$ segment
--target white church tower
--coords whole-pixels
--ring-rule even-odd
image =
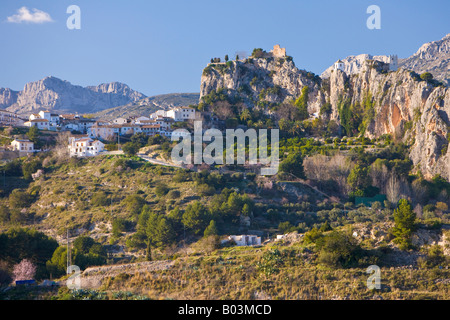
[[[397,71],[398,69],[398,56],[396,55],[390,55],[389,58],[389,71]]]
[[[334,70],[340,70],[344,72],[345,72],[344,69],[344,63],[340,60],[338,60],[334,65]]]

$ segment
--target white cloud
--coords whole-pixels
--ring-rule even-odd
[[[37,24],[49,22],[53,22],[51,16],[47,13],[43,11],[36,9],[32,9],[31,11],[26,7],[20,7],[22,8],[18,9],[17,14],[11,16],[7,18],[7,22],[14,23],[35,23]]]

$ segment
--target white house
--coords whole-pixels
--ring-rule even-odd
[[[29,117],[30,122],[32,120],[41,119],[40,115],[38,113],[36,114],[31,114]]]
[[[114,120],[113,123],[115,124],[119,124],[119,125],[123,124],[127,124],[127,119],[125,118],[118,118]]]
[[[152,120],[150,118],[143,116],[139,117],[135,119],[135,124],[141,124],[143,122]]]
[[[44,119],[48,120],[51,124],[59,124],[60,118],[58,114],[54,114],[49,111],[40,111],[39,113],[40,119]]]
[[[104,151],[104,145],[101,141],[92,139],[87,137],[85,138],[80,138],[71,137],[69,140],[69,152],[71,157],[75,156],[80,157],[89,157],[96,156]]]
[[[24,123],[25,126],[30,127],[36,127],[41,130],[49,130],[49,121],[46,119],[33,119],[35,120],[30,120]]]
[[[115,135],[119,134],[119,127],[121,126],[113,125],[106,125],[102,126],[98,124],[94,124],[94,125],[87,129],[87,131],[88,135],[92,138],[99,138],[105,140],[111,140],[115,138]]]
[[[178,122],[181,121],[191,120],[195,120],[196,116],[196,111],[194,108],[186,107],[178,107],[170,110],[166,112],[166,117],[172,118],[173,120]]]
[[[160,125],[162,129],[166,130],[170,130],[173,123],[175,122],[174,119],[173,119],[169,117],[159,117],[155,119],[154,118],[153,123],[156,125]]]
[[[160,134],[162,133],[162,129],[160,125],[144,125],[140,127],[140,132],[142,132],[149,136],[154,136],[152,135]]]
[[[44,120],[48,121],[48,125],[43,126],[42,124],[36,125],[34,125],[40,127],[41,125],[42,129],[52,130],[56,130],[56,129],[60,122],[60,118],[58,114],[54,114],[49,111],[41,111],[37,114],[31,114],[29,117],[29,122],[32,123],[38,123],[38,121],[42,121]]]
[[[34,143],[29,140],[24,140],[16,139],[10,143],[13,151],[29,152],[31,153],[35,151],[34,148]]]
[[[228,241],[233,241],[235,242],[237,246],[246,246],[261,245],[261,237],[259,237],[255,235],[232,235],[228,237]]]
[[[59,118],[61,119],[60,120],[61,130],[66,131],[78,131],[84,134],[87,134],[89,128],[93,126],[96,122],[95,119],[90,119],[81,117],[77,115],[64,115]]]
[[[150,119],[155,119],[159,117],[167,117],[168,115],[167,116],[167,111],[163,110],[159,110],[151,114],[150,115]]]

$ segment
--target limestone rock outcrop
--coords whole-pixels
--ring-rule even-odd
[[[417,170],[421,171],[427,178],[439,174],[450,181],[450,152],[448,147],[450,127],[450,88],[435,81],[423,81],[417,73],[400,67],[397,71],[390,71],[389,64],[375,59],[359,60],[357,68],[359,72],[354,74],[339,70],[330,70],[329,78],[324,79],[297,68],[290,57],[282,58],[266,56],[261,58],[250,58],[244,61],[231,61],[227,63],[210,64],[204,69],[201,81],[201,98],[216,90],[225,89],[228,95],[237,96],[249,107],[264,106],[265,101],[272,105],[293,100],[299,97],[305,85],[309,87],[308,110],[311,116],[317,116],[322,105],[328,102],[332,107],[327,117],[342,125],[341,112],[343,102],[352,108],[356,106],[363,109],[362,116],[365,116],[367,106],[369,104],[371,116],[367,117],[364,130],[352,134],[362,134],[373,139],[389,133],[397,141],[401,140],[411,145],[410,156]]]

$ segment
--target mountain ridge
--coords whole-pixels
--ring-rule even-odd
[[[401,68],[408,69],[420,74],[426,72],[430,72],[436,80],[442,81],[445,85],[450,85],[450,33],[441,39],[425,43],[412,55],[406,58],[399,58],[398,65]],[[360,54],[358,55],[351,55],[345,58],[340,59],[344,65],[344,71],[348,74],[356,74],[360,72],[365,60],[375,60],[387,63],[390,55],[380,55]],[[334,64],[321,73],[321,78],[329,78],[332,70],[334,69]]]
[[[22,91],[15,91],[8,88],[0,88],[0,107],[12,112],[20,114],[27,114],[45,109],[52,111],[61,111],[75,113],[90,113],[122,105],[142,99],[146,97],[145,95],[132,89],[127,85],[119,82],[105,83],[95,86],[82,87],[52,76],[48,76],[40,80],[27,83]]]

